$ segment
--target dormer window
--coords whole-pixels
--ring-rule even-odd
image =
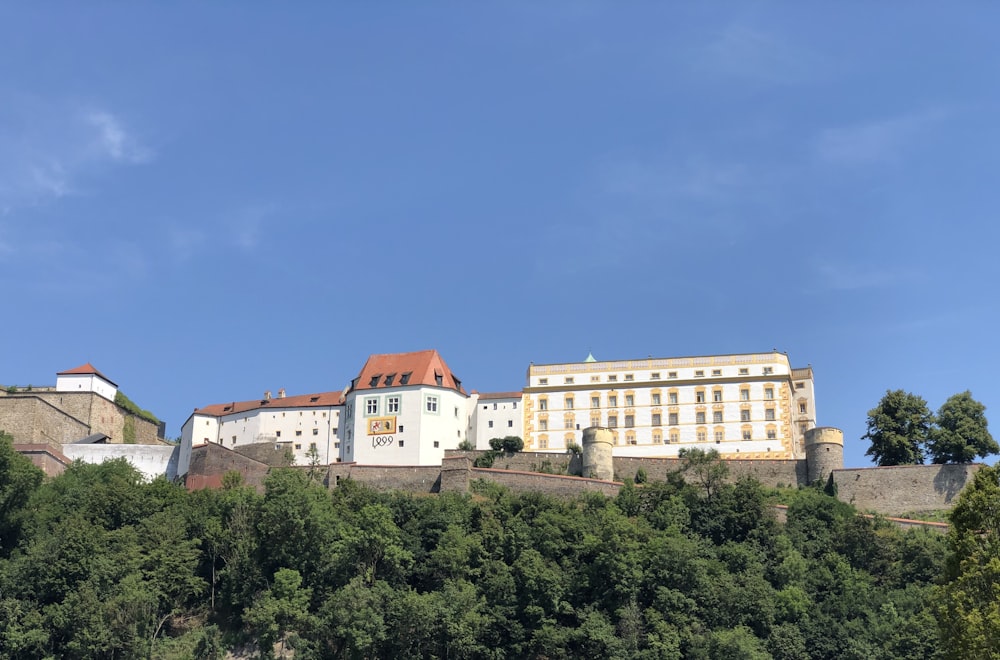
[[[228,411],[232,410],[232,406],[225,406],[224,408],[224,412],[228,412]]]
[[[388,387],[393,385],[393,382],[396,375],[397,374],[394,373],[386,375],[384,382],[384,385]]]
[[[439,370],[435,369],[435,383],[438,387],[443,386],[443,373]]]
[[[400,381],[400,385],[407,385],[409,382],[412,372],[406,372],[401,375]]]
[[[377,387],[378,383],[381,378],[382,374],[377,374],[372,376],[369,383],[369,387]]]
[[[310,397],[310,402],[313,403],[317,402],[319,398],[319,396],[312,396],[314,397]]]

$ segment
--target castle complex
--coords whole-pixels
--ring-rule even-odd
[[[373,355],[341,390],[289,396],[281,388],[258,399],[211,404],[196,408],[184,423],[179,446],[157,440],[163,430],[116,404],[117,385],[89,364],[58,373],[56,387],[7,387],[0,395],[0,429],[14,436],[15,447],[52,475],[74,459],[93,463],[124,456],[146,476],[184,480],[190,488],[218,486],[226,472],[237,471],[258,487],[270,466],[288,464],[322,470],[331,488],[343,478],[357,479],[375,487],[427,492],[467,489],[472,479],[488,479],[512,488],[566,494],[583,489],[611,493],[619,487],[615,480],[634,476],[640,468],[653,479],[679,469],[681,449],[717,450],[736,477],[750,474],[766,485],[803,485],[832,479],[848,502],[886,513],[947,507],[978,466],[919,466],[843,469],[843,435],[838,429],[817,426],[812,367],[793,368],[785,354],[779,352],[601,362],[590,356],[580,363],[530,364],[523,390],[489,393],[469,392],[436,350]],[[474,466],[493,438],[523,437],[524,452],[504,455],[491,469]]]

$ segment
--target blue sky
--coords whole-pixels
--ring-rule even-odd
[[[314,3],[87,3],[0,3],[0,265],[7,338],[0,349],[0,384],[52,384],[56,371],[91,361],[140,404],[166,419],[171,437],[197,405],[253,398],[285,386],[290,394],[342,389],[371,353],[437,348],[468,387],[490,392],[522,388],[529,362],[657,357],[780,350],[815,369],[819,423],[844,429],[848,465],[865,465],[864,417],[888,388],[920,393],[935,410],[950,394],[969,389],[999,421],[997,263],[1000,154],[997,5],[986,3]]]

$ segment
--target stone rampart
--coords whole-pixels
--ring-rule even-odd
[[[232,471],[240,473],[243,478],[243,482],[262,491],[264,481],[270,468],[264,464],[222,447],[214,442],[192,448],[189,470],[185,482],[188,490],[196,490],[204,488],[220,488],[225,474]]]
[[[471,468],[470,473],[471,479],[483,479],[503,486],[515,492],[537,492],[560,497],[572,497],[584,492],[598,492],[610,496],[616,495],[623,484],[619,482],[598,480],[572,476],[483,468]]]
[[[26,396],[9,396],[0,398],[0,428],[14,437],[16,443],[53,443],[60,444],[73,441],[87,436],[90,432],[86,423],[55,407],[36,394]]]
[[[171,481],[177,477],[177,468],[180,446],[143,445],[135,444],[67,444],[62,446],[62,451],[70,460],[80,460],[86,463],[99,464],[111,459],[125,458],[148,480],[152,480],[159,476],[164,476]]]
[[[837,498],[862,510],[871,510],[882,514],[891,515],[948,509],[953,505],[959,493],[972,478],[973,474],[981,468],[982,464],[938,465],[933,464],[832,470],[832,476],[837,488]]]
[[[439,491],[442,466],[385,466],[359,465],[352,463],[335,463],[328,466],[326,481],[330,488],[335,488],[341,480],[349,478],[377,490],[400,490],[418,493],[434,493]]]
[[[232,447],[232,451],[252,459],[270,466],[288,466],[289,463],[287,454],[290,450],[285,448],[279,447],[273,442],[268,442],[264,443],[254,443]]]

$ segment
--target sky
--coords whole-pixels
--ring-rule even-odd
[[[54,384],[55,372],[91,362],[140,405],[166,420],[172,438],[196,406],[251,399],[284,386],[290,395],[343,389],[371,354],[436,348],[469,390],[505,391],[523,388],[529,363],[580,361],[591,351],[600,360],[785,351],[794,365],[814,367],[819,424],[844,429],[846,465],[866,466],[865,416],[889,388],[914,392],[936,410],[950,395],[968,389],[986,408],[1000,439],[1000,365],[996,346],[1000,185],[998,3],[595,2],[165,3],[0,3],[0,271],[5,337],[0,346],[0,384]]]

